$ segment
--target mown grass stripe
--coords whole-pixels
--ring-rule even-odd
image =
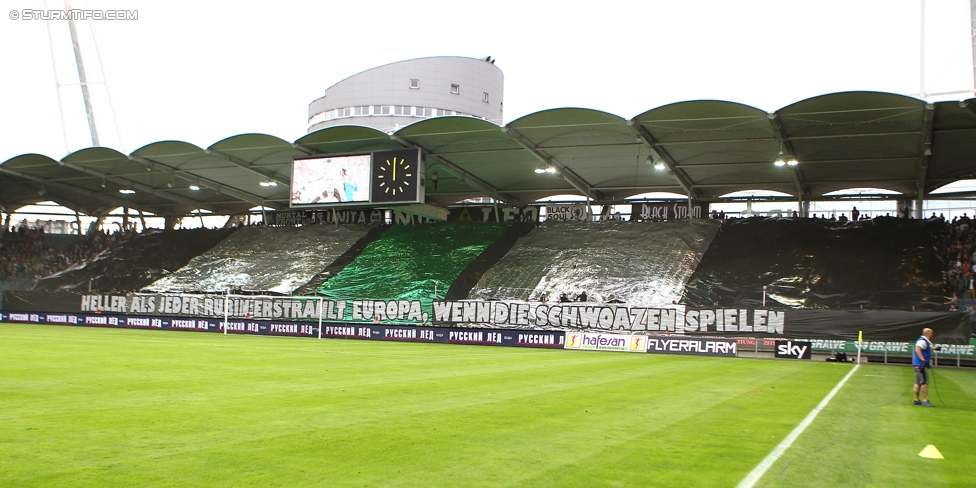
[[[807,428],[840,390],[852,375],[856,372],[860,365],[857,364],[797,426],[782,442],[778,445],[737,485],[737,488],[752,488],[766,472],[790,447],[793,443]]]

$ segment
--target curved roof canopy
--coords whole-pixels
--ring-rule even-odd
[[[100,147],[75,151],[59,161],[37,154],[24,154],[0,163],[0,207],[7,211],[49,199],[80,212],[95,216],[122,206],[166,216],[182,216],[200,208],[223,214],[240,214],[258,205],[281,210],[288,209],[292,158],[418,147],[427,153],[427,203],[445,205],[465,199],[485,196],[511,203],[529,202],[557,194],[580,194],[601,202],[615,202],[645,192],[674,192],[707,201],[732,192],[758,189],[778,191],[807,200],[850,187],[876,187],[915,197],[956,180],[976,177],[976,100],[932,103],[895,94],[871,92],[844,92],[810,98],[769,113],[750,106],[724,101],[686,101],[655,108],[628,120],[609,113],[581,108],[553,109],[530,114],[501,127],[483,120],[466,117],[439,117],[420,121],[390,134],[359,126],[334,126],[304,136],[293,143],[265,134],[244,134],[226,138],[205,149],[180,141],[158,141],[126,154]],[[776,161],[797,161],[795,165],[775,165]]]

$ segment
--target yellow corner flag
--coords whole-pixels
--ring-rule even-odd
[[[934,445],[927,445],[919,454],[920,457],[934,459],[944,459],[943,455],[940,452]]]
[[[859,329],[858,342],[863,342],[863,331],[860,331]]]

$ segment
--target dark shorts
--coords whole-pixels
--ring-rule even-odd
[[[928,379],[927,368],[915,366],[917,367],[914,367],[915,371],[915,384],[922,385],[928,385]]]

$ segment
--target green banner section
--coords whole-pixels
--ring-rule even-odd
[[[361,300],[421,300],[424,310],[429,310],[434,299],[443,300],[452,283],[466,267],[507,230],[511,224],[450,222],[434,224],[395,226],[386,231],[380,239],[371,243],[345,268],[318,288],[318,294],[332,300],[356,299]]]
[[[887,353],[893,355],[911,355],[914,347],[914,343],[900,342],[865,341],[860,343],[856,341],[807,339],[801,340],[811,342],[813,351],[836,352],[857,353],[860,345],[862,354],[882,354]],[[935,344],[941,347],[940,356],[949,356],[976,357],[976,341],[970,338],[969,345]]]

